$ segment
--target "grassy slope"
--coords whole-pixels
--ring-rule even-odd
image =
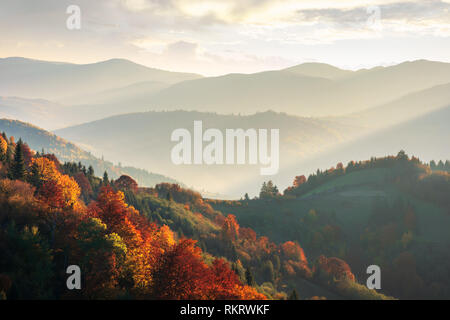
[[[295,199],[264,201],[266,200],[253,200],[241,206],[230,206],[223,203],[215,206],[215,209],[236,215],[240,223],[244,226],[254,228],[257,233],[268,236],[277,242],[299,239],[302,226],[301,218],[305,216],[311,209],[329,213],[335,213],[339,225],[347,236],[354,239],[358,238],[359,234],[367,223],[372,211],[373,204],[382,199],[392,202],[401,197],[415,208],[420,228],[420,240],[430,242],[450,242],[450,234],[447,229],[450,224],[450,218],[443,209],[403,193],[391,184],[386,184],[385,179],[389,173],[387,169],[371,169],[360,172],[355,172],[335,179],[315,189],[302,197]]]

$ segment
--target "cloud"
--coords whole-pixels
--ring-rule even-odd
[[[352,41],[385,39],[394,37],[409,39],[412,47],[418,37],[450,37],[450,0],[234,0],[45,0],[36,1],[16,0],[12,1],[0,1],[0,30],[11,30],[3,33],[0,39],[1,55],[21,55],[45,59],[69,60],[75,62],[90,62],[115,57],[129,58],[150,65],[173,70],[179,68],[201,73],[235,71],[241,68],[245,72],[281,67],[288,63],[298,62],[305,47],[330,45],[347,40]],[[82,30],[71,32],[66,29],[66,7],[73,4],[79,5],[82,13]],[[371,15],[366,9],[376,5],[380,10],[380,19],[383,29],[371,29],[367,22]],[[309,49],[306,55],[314,57],[314,52]]]
[[[182,41],[177,41],[179,42],[172,43],[168,45],[165,52],[164,53],[168,58],[183,59],[192,60],[196,59],[197,54],[197,50],[198,44]]]
[[[450,4],[442,1],[434,0],[427,0],[418,2],[402,2],[380,5],[376,5],[380,10],[383,20],[388,21],[402,21],[406,23],[415,23],[419,21],[428,21],[431,27],[433,22],[444,23],[450,24]],[[337,8],[298,10],[298,17],[303,21],[308,22],[314,22],[323,21],[335,23],[337,25],[345,25],[363,23],[367,20],[368,13],[367,10],[368,6],[361,6],[354,8],[345,8],[341,9]]]

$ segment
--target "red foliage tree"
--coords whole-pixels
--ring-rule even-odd
[[[159,261],[153,276],[154,282],[154,290],[153,294],[156,299],[179,300],[203,299],[208,298],[204,295],[205,287],[210,279],[207,278],[207,266],[201,260],[201,250],[195,246],[195,241],[190,239],[183,239],[169,251],[163,255]]]
[[[138,190],[138,184],[134,179],[129,176],[125,175],[122,175],[119,179],[115,180],[114,185],[116,188],[122,191],[128,191],[137,192]]]
[[[307,182],[307,180],[305,176],[303,175],[299,176],[298,175],[295,179],[293,184],[294,188],[298,188],[299,187],[305,183]]]
[[[224,236],[228,239],[233,241],[239,238],[239,224],[238,224],[235,216],[233,215],[228,215],[224,221],[222,227],[222,232]]]
[[[348,264],[344,261],[338,258],[333,257],[331,258],[327,258],[323,255],[318,258],[316,265],[316,271],[322,272],[328,275],[333,277],[338,280],[342,280],[346,279],[351,281],[355,281],[355,277],[352,272]]]

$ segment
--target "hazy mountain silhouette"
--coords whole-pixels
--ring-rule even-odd
[[[350,71],[341,70],[325,64],[306,64],[278,71],[270,71],[253,74],[231,74],[222,76],[183,81],[158,91],[143,89],[146,93],[133,92],[137,99],[133,95],[128,98],[108,103],[76,105],[71,108],[75,110],[83,110],[83,114],[91,111],[99,118],[115,114],[126,108],[130,112],[157,110],[190,110],[210,112],[229,112],[249,114],[270,109],[275,111],[304,116],[337,116],[361,111],[388,103],[409,94],[443,84],[450,83],[450,64],[420,60],[389,67],[378,67],[370,70]]]
[[[66,63],[41,61],[23,58],[13,57],[0,59],[0,95],[7,96],[18,96],[26,98],[42,98],[50,100],[61,100],[68,99],[64,102],[73,103],[74,96],[94,93],[110,89],[123,87],[145,81],[155,81],[170,84],[186,80],[200,78],[201,76],[193,74],[171,72],[150,68],[122,59],[114,59],[96,63],[82,65]]]
[[[203,166],[175,166],[171,160],[171,149],[177,144],[171,141],[171,133],[177,128],[186,128],[193,133],[193,125],[195,120],[202,120],[204,129],[211,128],[218,128],[225,134],[225,129],[280,129],[280,167],[287,166],[292,160],[299,159],[324,150],[343,141],[355,135],[359,128],[343,125],[329,121],[305,118],[272,112],[267,112],[246,116],[180,111],[158,112],[136,113],[116,116],[56,131],[58,135],[80,144],[97,155],[104,154],[107,158],[134,166],[157,171],[175,178],[199,189],[204,188],[212,192],[222,193],[230,185],[237,185],[247,177],[259,175],[260,166],[239,166],[225,165]]]
[[[323,78],[330,79],[340,79],[351,75],[355,72],[348,70],[343,70],[328,64],[320,63],[305,63],[285,69],[283,70],[288,71],[294,73],[306,76]]]
[[[352,125],[357,124],[369,128],[378,129],[410,120],[447,106],[450,102],[450,84],[444,84],[424,90],[412,93],[394,101],[360,112],[337,118],[333,117],[327,118],[328,119]]]

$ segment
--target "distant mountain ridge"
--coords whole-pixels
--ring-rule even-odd
[[[86,64],[78,64],[42,61],[30,59],[13,57],[0,59],[0,95],[7,96],[17,96],[25,98],[42,98],[50,100],[62,100],[67,99],[67,103],[75,96],[128,86],[142,81],[158,81],[171,84],[181,81],[200,78],[200,75],[165,71],[146,67],[124,59],[113,59],[96,63]]]
[[[280,129],[280,168],[292,161],[322,151],[331,146],[346,141],[356,133],[360,128],[328,121],[294,116],[271,111],[258,113],[251,115],[236,115],[189,111],[152,112],[134,113],[115,116],[55,131],[56,134],[84,146],[88,151],[91,146],[93,151],[104,154],[108,159],[125,162],[134,166],[148,169],[155,168],[163,174],[170,175],[197,189],[204,188],[212,192],[228,195],[227,191],[233,191],[224,186],[238,184],[248,176],[259,175],[259,166],[233,166],[229,165],[205,166],[177,166],[172,163],[171,156],[171,150],[175,144],[171,140],[171,135],[174,130],[182,128],[192,131],[194,122],[198,120],[202,121],[204,130],[211,127],[223,131],[227,129]]]
[[[122,95],[120,101],[103,98],[104,103],[87,103],[74,105],[69,108],[73,114],[78,110],[82,110],[81,114],[93,114],[97,120],[120,112],[126,108],[128,112],[163,111],[183,110],[209,112],[250,114],[268,110],[302,116],[339,116],[359,112],[385,104],[409,94],[445,84],[450,83],[450,63],[445,63],[419,60],[388,67],[380,67],[355,71],[342,70],[325,64],[305,64],[277,71],[268,71],[252,74],[233,74],[182,81],[159,89],[141,87],[141,92],[134,90],[128,96]],[[79,123],[87,121],[80,118]]]
[[[202,77],[198,75],[170,72],[148,68],[123,59],[116,59],[85,65],[39,61],[21,58],[0,58],[0,96],[8,97],[17,96],[12,103],[30,111],[23,119],[24,113],[12,112],[11,105],[0,102],[0,115],[38,124],[50,130],[102,119],[115,115],[138,112],[186,110],[191,111],[244,114],[248,115],[268,110],[300,116],[324,117],[356,114],[394,102],[404,97],[450,83],[450,63],[421,60],[407,62],[392,66],[353,71],[340,69],[323,63],[307,63],[280,70],[262,72],[251,74],[231,74],[214,77]],[[41,98],[41,105],[25,100],[37,97]]]

